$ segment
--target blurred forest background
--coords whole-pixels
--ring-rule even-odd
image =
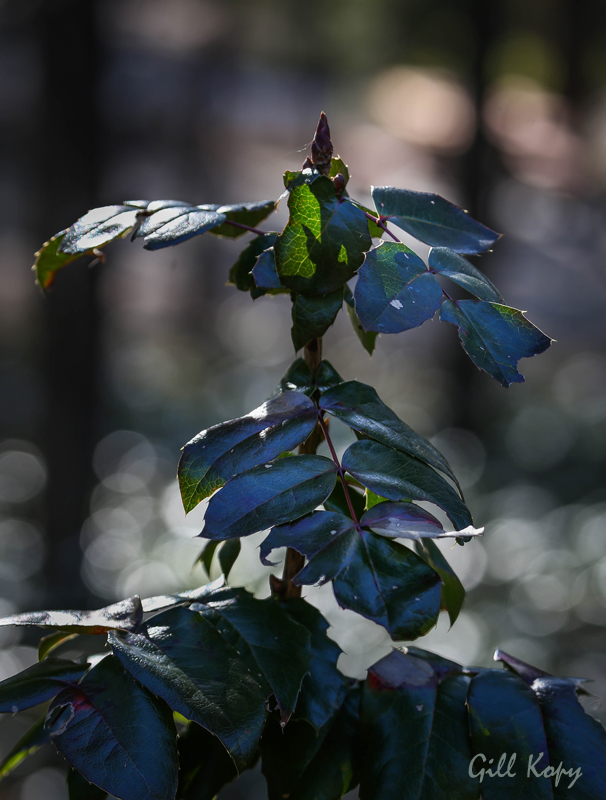
[[[506,236],[480,263],[509,303],[558,341],[546,354],[519,364],[528,383],[504,390],[465,359],[452,326],[429,322],[416,331],[382,339],[370,360],[341,315],[325,341],[325,354],[345,378],[373,383],[384,400],[445,453],[460,477],[477,524],[486,525],[485,539],[446,553],[469,591],[462,615],[451,632],[445,620],[419,645],[466,663],[489,665],[496,645],[549,671],[595,679],[589,690],[606,698],[606,87],[606,5],[598,0],[291,0],[3,0],[0,11],[0,614],[43,607],[95,607],[131,594],[178,589],[206,582],[203,568],[191,569],[200,547],[201,508],[185,519],[174,478],[181,445],[206,426],[250,411],[267,397],[293,358],[290,340],[290,304],[282,297],[251,300],[225,283],[242,244],[207,236],[153,254],[125,242],[108,247],[106,264],[89,269],[81,261],[63,270],[47,298],[36,288],[30,268],[39,245],[91,207],[136,198],[176,198],[197,203],[224,203],[278,198],[283,170],[300,167],[321,109],[327,112],[336,150],[351,167],[351,194],[368,203],[371,182],[439,192]],[[356,676],[390,648],[384,630],[336,607],[328,586],[309,594],[333,624],[345,671]],[[66,800],[61,760],[41,751],[0,786],[0,800]],[[36,661],[36,636],[4,628],[0,634],[0,679]],[[268,584],[251,536],[232,573],[234,580],[264,595]],[[264,798],[264,780],[256,773],[224,791],[221,798]],[[2,756],[36,714],[0,721]],[[591,700],[587,707],[604,721],[606,708]],[[275,226],[286,220],[282,203]]]

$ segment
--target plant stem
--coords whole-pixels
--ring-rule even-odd
[[[365,211],[363,213],[368,219],[372,221],[386,233],[395,241],[399,243],[402,243],[400,239],[393,234],[387,227],[384,222],[383,219],[375,217],[371,214]]]
[[[247,225],[230,220],[225,220],[224,224],[228,224],[259,235],[263,235],[267,232],[256,228],[248,226]]]
[[[323,418],[321,411],[318,412],[320,425],[329,448],[334,462],[338,469],[337,469],[344,491],[351,517],[355,524],[356,528],[360,528],[359,522],[355,513],[349,491],[349,488],[345,479],[344,471],[336,453],[335,449],[329,434],[328,428]]]

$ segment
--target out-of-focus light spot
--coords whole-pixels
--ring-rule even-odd
[[[241,292],[228,298],[221,306],[217,315],[218,334],[226,347],[235,355],[243,360],[261,367],[271,367],[281,363],[292,353],[292,344],[290,336],[290,311],[288,304],[281,302],[281,297],[260,298],[251,306],[248,297],[243,297]]]
[[[24,580],[31,577],[39,571],[43,563],[45,550],[43,538],[39,530],[30,523],[20,519],[9,519],[0,523],[0,580],[12,582]]]
[[[486,460],[485,450],[479,438],[473,432],[459,428],[449,428],[439,433],[430,440],[446,458],[453,470],[463,489],[469,488],[479,480],[483,473]]]
[[[484,542],[488,554],[487,573],[491,578],[497,581],[508,581],[513,580],[525,574],[534,558],[543,552],[547,544],[546,538],[540,526],[528,520],[512,518],[499,520],[492,524]]]
[[[31,448],[27,446],[27,451],[13,447],[17,443],[12,442],[13,448],[0,453],[0,502],[9,503],[22,503],[34,497],[44,488],[46,481],[46,470],[40,456],[31,452]]]
[[[575,521],[576,541],[576,549],[579,557],[587,563],[591,563],[606,556],[606,504],[602,503],[583,510],[577,517]]]
[[[491,79],[497,81],[512,76],[520,80],[527,80],[538,86],[556,88],[561,84],[562,76],[561,61],[547,40],[528,31],[519,31],[504,37],[493,48],[488,59],[488,71]]]
[[[97,475],[106,487],[118,492],[127,493],[134,492],[146,486],[154,475],[156,464],[156,453],[152,444],[141,435],[131,431],[118,430],[110,434],[100,441],[95,449],[93,460],[93,466]]]
[[[116,588],[118,596],[130,596],[137,594],[143,597],[158,594],[175,592],[182,589],[183,585],[173,571],[165,562],[149,560],[143,563],[131,565],[123,574]]]
[[[20,795],[20,800],[52,800],[67,800],[68,794],[65,774],[61,769],[46,767],[38,770],[25,778],[22,785]]]
[[[423,648],[442,656],[464,664],[472,664],[485,655],[484,651],[488,641],[488,631],[485,623],[481,616],[473,612],[463,610],[456,621],[456,628],[451,631],[448,615],[443,612],[440,616],[437,626],[424,637],[421,644]],[[413,643],[418,646],[418,642]]]
[[[568,413],[588,422],[606,417],[606,358],[598,353],[585,352],[577,355],[563,364],[556,374],[553,380],[553,388],[555,397]]]
[[[555,409],[544,407],[528,407],[521,410],[509,426],[507,441],[508,450],[517,464],[529,470],[536,471],[548,469],[556,465],[565,457],[575,440],[575,433],[568,419]]]
[[[160,510],[162,518],[169,529],[177,529],[181,532],[185,529],[189,529],[192,536],[194,536],[202,530],[204,523],[204,516],[208,503],[208,499],[201,501],[186,517],[178,484],[174,479],[166,487],[161,497],[160,504]]]
[[[448,544],[444,541],[437,543],[446,559],[463,584],[464,588],[468,591],[480,584],[485,574],[488,558],[486,550],[482,542],[475,540],[462,547],[452,547],[452,543]]]
[[[550,611],[563,612],[568,610],[570,606],[570,598],[568,588],[563,581],[554,575],[546,574],[532,574],[526,576],[513,587],[511,597],[521,605],[529,605],[540,611]]]
[[[368,95],[369,112],[374,121],[391,134],[417,146],[450,154],[464,152],[472,141],[475,128],[475,113],[473,103],[467,90],[456,78],[447,72],[435,69],[400,66],[390,69],[378,75],[370,84]]]

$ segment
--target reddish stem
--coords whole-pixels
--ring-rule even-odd
[[[324,421],[321,411],[319,409],[318,413],[319,423],[331,453],[333,460],[336,465],[339,476],[342,483],[349,510],[353,521],[356,527],[359,529],[360,525],[354,510],[344,472],[337,455],[330,437],[327,425]]]
[[[247,225],[230,220],[226,220],[221,224],[226,224],[234,226],[259,235],[264,235],[266,232],[253,227],[247,226]]]
[[[400,239],[393,234],[387,227],[384,222],[384,219],[381,217],[378,218],[367,212],[363,211],[364,215],[370,220],[372,221],[386,233],[395,241],[399,243],[402,243]]]

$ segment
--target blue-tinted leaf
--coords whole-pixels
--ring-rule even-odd
[[[72,766],[89,781],[122,800],[172,800],[176,795],[178,769],[175,728],[170,710],[124,671],[115,657],[107,656],[88,672],[80,685],[65,689],[55,698],[49,710],[48,723],[51,740]]]
[[[445,532],[442,525],[435,517],[425,510],[409,502],[396,502],[384,501],[373,504],[364,514],[360,520],[360,524],[386,537],[393,538],[421,539],[426,538],[454,538],[461,535],[455,532]],[[467,529],[465,534],[476,536],[482,535],[484,528],[479,529]]]
[[[371,246],[366,217],[360,210],[350,203],[340,200],[330,179],[320,174],[310,183],[304,183],[291,189],[288,201],[290,214],[288,223],[276,241],[275,248],[277,270],[282,284],[295,291],[305,294],[326,294],[335,290],[351,279],[362,262],[365,253]]]
[[[285,392],[265,402],[247,416],[216,425],[202,432],[185,445],[179,464],[178,473],[182,499],[187,514],[202,500],[224,485],[230,478],[251,468],[272,460],[282,453],[293,449],[306,439],[315,427],[317,420],[317,413],[313,402],[299,392]]]
[[[67,782],[69,800],[105,800],[108,794],[103,790],[91,784],[77,771],[71,768],[68,773]]]
[[[496,288],[484,274],[466,259],[449,249],[442,247],[434,247],[429,252],[428,259],[429,267],[435,271],[449,278],[455,283],[461,286],[481,300],[498,303],[504,300]]]
[[[467,507],[453,488],[429,466],[403,452],[397,451],[378,442],[366,440],[353,443],[345,452],[342,459],[342,467],[366,487],[388,500],[421,500],[436,504],[446,512],[458,531],[473,525],[472,517]]]
[[[277,290],[288,291],[281,284],[276,268],[274,247],[271,247],[260,253],[252,269],[252,276],[254,284],[258,292],[270,290]],[[275,240],[276,235],[272,234]]]
[[[111,634],[110,642],[115,654],[132,676],[156,696],[162,698],[172,709],[209,730],[222,741],[239,768],[245,766],[255,751],[264,721],[264,697],[257,682],[251,675],[237,652],[204,617],[194,611],[179,607],[163,612],[144,625],[138,634]]]
[[[516,382],[523,382],[525,378],[517,371],[517,364],[520,358],[530,357],[543,352],[550,346],[551,340],[524,317],[523,312],[503,305],[483,301],[465,300],[455,301],[445,300],[440,315],[441,320],[457,325],[462,346],[473,362],[478,368],[486,372],[506,387]]]
[[[442,295],[441,287],[435,277],[416,254],[402,243],[384,242],[366,254],[354,292],[355,310],[365,330],[383,333],[397,333],[420,326],[425,321],[432,318],[440,306]]]
[[[0,618],[0,626],[33,626],[55,628],[63,631],[92,634],[102,634],[114,629],[125,630],[136,630],[141,622],[143,612],[140,599],[136,596],[101,609],[92,611],[77,611],[73,610],[29,612]]]
[[[256,284],[253,275],[253,269],[257,263],[257,259],[274,244],[277,233],[267,233],[252,240],[241,252],[237,260],[231,268],[229,274],[229,284],[236,286],[240,291],[254,291]]]
[[[465,597],[465,589],[436,544],[429,539],[423,539],[415,543],[415,549],[419,556],[437,572],[442,580],[441,601],[441,607],[448,612],[451,626],[455,623],[461,610]]]
[[[37,663],[14,676],[0,682],[0,713],[15,713],[39,704],[50,699],[60,692],[65,686],[77,684],[89,668],[89,664],[80,664],[69,660],[50,658],[42,662]]]
[[[82,254],[95,248],[99,248],[130,231],[136,223],[141,210],[128,205],[113,205],[93,209],[82,217],[67,230],[59,246],[60,252],[73,255]]]
[[[470,723],[471,741],[474,758],[470,766],[474,774],[479,775],[481,769],[492,768],[493,776],[486,773],[481,784],[483,800],[508,800],[512,797],[535,800],[552,800],[553,796],[550,780],[539,780],[527,771],[530,757],[539,770],[544,769],[550,762],[541,712],[536,695],[519,677],[505,670],[486,670],[472,678],[467,699]],[[501,761],[502,762],[499,776],[493,774]],[[513,758],[512,768],[506,776],[509,761]]]
[[[358,530],[352,520],[340,513],[319,511],[291,524],[273,528],[266,540],[262,543],[260,554],[263,561],[274,548],[288,546],[309,557],[309,562],[294,579],[296,585],[312,585],[332,580],[335,597],[341,606],[352,610],[384,626],[394,639],[413,639],[426,633],[436,623],[440,605],[440,577],[409,549],[368,531]]]
[[[155,250],[178,244],[192,237],[203,233],[219,226],[226,221],[227,216],[219,211],[210,211],[194,206],[182,206],[184,207],[168,208],[159,211],[145,219],[137,231],[136,236],[145,238],[144,249]]]
[[[293,323],[291,334],[295,350],[298,351],[312,339],[322,337],[333,323],[343,303],[343,286],[326,295],[306,296],[296,293],[292,308],[292,319]]]
[[[472,218],[460,208],[436,194],[386,187],[372,187],[372,196],[379,214],[385,217],[414,237],[430,245],[447,247],[459,253],[473,254],[488,250],[500,236]]]
[[[364,348],[370,356],[374,352],[376,340],[378,334],[373,331],[366,331],[363,326],[355,310],[354,297],[349,286],[344,285],[344,299],[346,304],[346,308],[353,330]]]
[[[362,723],[364,758],[360,794],[361,800],[478,800],[480,794],[478,780],[469,777],[468,770],[471,752],[465,703],[470,677],[453,673],[441,679],[430,660],[422,660],[409,654],[394,651],[371,667],[364,685]]]
[[[351,519],[351,514],[342,483],[339,479],[336,483],[332,493],[324,502],[323,506],[326,511],[332,511],[340,513]],[[359,492],[355,491],[352,487],[348,487],[349,498],[352,504],[355,515],[358,519],[364,514],[365,508],[364,498]]]
[[[205,524],[202,534],[205,538],[224,539],[246,536],[269,527],[296,519],[312,511],[326,499],[334,487],[336,479],[336,466],[330,459],[316,455],[301,455],[283,459],[250,470],[231,479],[222,490],[211,498],[205,518]]]
[[[406,453],[445,473],[456,483],[456,477],[443,455],[429,442],[407,425],[389,408],[381,401],[373,387],[356,381],[347,381],[324,392],[319,402],[321,409],[344,422],[355,430],[383,444]]]
[[[21,737],[17,743],[3,759],[0,763],[0,780],[9,774],[30,755],[37,751],[40,747],[50,743],[50,735],[45,725],[46,715],[45,715],[37,722]]]
[[[271,200],[252,203],[246,203],[231,205],[223,205],[217,208],[217,213],[225,215],[227,222],[211,230],[214,235],[219,235],[231,238],[236,238],[246,233],[246,229],[228,223],[232,222],[249,227],[255,227],[272,213],[276,207],[276,201]]]
[[[324,392],[328,389],[337,384],[343,382],[343,379],[335,369],[330,362],[325,359],[321,361],[321,362],[315,377],[315,385],[319,392]]]
[[[275,695],[284,720],[288,719],[294,710],[303,679],[310,668],[311,651],[309,630],[287,614],[272,598],[258,600],[242,589],[225,588],[208,597],[203,604],[196,604],[191,607],[215,625],[221,633],[239,652],[251,673],[263,688],[266,696]]]

